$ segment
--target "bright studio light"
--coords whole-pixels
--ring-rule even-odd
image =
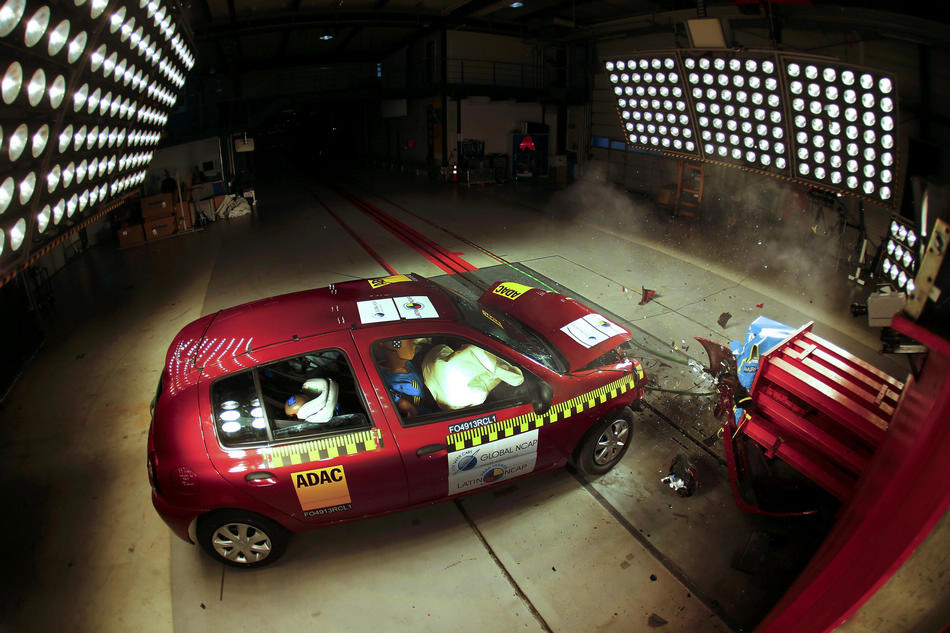
[[[845,185],[846,190],[889,204],[894,193],[891,186],[895,178],[893,154],[887,151],[894,146],[894,81],[889,77],[830,62],[794,60],[784,65],[791,92],[803,95],[792,100],[792,110],[802,113],[792,119],[796,157],[800,157],[802,149],[811,150],[828,145],[827,160],[833,166],[844,165],[849,175],[842,180],[836,171],[811,171],[810,178],[822,184]],[[811,132],[821,131],[820,135],[810,135],[804,141],[798,132],[804,130]]]
[[[609,79],[613,83],[619,112],[624,124],[625,136],[630,144],[658,150],[697,155],[699,150],[695,137],[695,132],[678,63],[673,55],[665,56],[653,56],[605,62],[605,68],[611,73]]]
[[[0,8],[0,37],[6,37],[12,33],[15,28],[19,25],[24,13],[26,5],[26,0],[6,0]]]
[[[0,232],[0,260],[26,247],[31,233],[51,240],[60,231],[75,230],[75,220],[97,212],[112,197],[141,186],[171,110],[179,102],[187,71],[194,65],[194,55],[168,4],[159,0],[142,0],[128,5],[107,0],[75,0],[59,3],[0,0],[0,37],[9,53],[0,69],[0,97],[8,115],[0,124],[0,147],[8,171],[0,176],[0,213],[4,219]]]
[[[919,231],[915,224],[903,216],[893,215],[885,239],[882,254],[881,273],[883,278],[890,281],[897,289],[908,294],[916,288],[914,280],[918,271],[921,241]]]
[[[710,116],[698,117],[700,135],[708,142],[703,146],[706,157],[755,168],[785,170],[788,164],[785,144],[779,140],[785,137],[783,100],[775,74],[775,65],[769,60],[736,57],[728,58],[720,54],[708,55],[683,57],[688,85],[697,111],[708,112]],[[735,132],[729,135],[717,133],[721,128]]]
[[[630,146],[695,155],[701,158],[785,176],[893,205],[898,175],[897,139],[898,103],[895,80],[882,72],[849,66],[836,61],[757,51],[679,50],[606,60],[604,66],[609,89],[613,92],[624,138]]]

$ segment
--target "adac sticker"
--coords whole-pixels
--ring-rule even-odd
[[[312,517],[351,509],[352,505],[343,465],[336,465],[323,468],[291,473],[292,481],[302,509],[305,516]]]
[[[448,494],[451,495],[477,488],[533,471],[536,463],[538,443],[538,429],[455,452],[449,455],[448,463],[449,471]]]
[[[399,274],[380,278],[369,279],[368,282],[372,288],[379,288],[390,284],[404,282],[410,282],[411,280],[408,276]]]
[[[522,294],[534,288],[525,285],[513,282],[505,282],[498,285],[492,292],[497,295],[513,300],[518,299]]]

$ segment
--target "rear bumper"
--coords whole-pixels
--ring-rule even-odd
[[[188,543],[193,543],[195,542],[190,530],[192,525],[195,520],[204,511],[192,508],[183,508],[171,505],[153,489],[152,492],[152,499],[153,505],[160,516],[176,535]]]

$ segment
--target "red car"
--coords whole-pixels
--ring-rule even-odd
[[[642,396],[643,369],[633,355],[630,332],[564,295],[510,282],[493,284],[476,302],[415,274],[349,282],[257,301],[210,314],[184,327],[170,346],[155,400],[148,442],[148,467],[154,507],[175,533],[189,542],[197,542],[213,557],[232,566],[251,567],[273,562],[282,554],[292,532],[428,504],[571,462],[583,473],[600,475],[616,465],[630,445],[634,407]]]

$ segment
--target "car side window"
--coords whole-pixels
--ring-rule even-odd
[[[219,438],[224,446],[239,446],[270,441],[279,442],[305,437],[329,435],[372,427],[357,382],[343,352],[332,348],[278,361],[216,381],[212,389],[212,398]]]
[[[531,376],[517,366],[462,337],[438,335],[429,337],[402,339],[382,339],[373,343],[373,356],[377,369],[404,424],[413,425],[466,414],[465,411],[482,409],[486,407],[527,402],[529,390],[526,379]]]

